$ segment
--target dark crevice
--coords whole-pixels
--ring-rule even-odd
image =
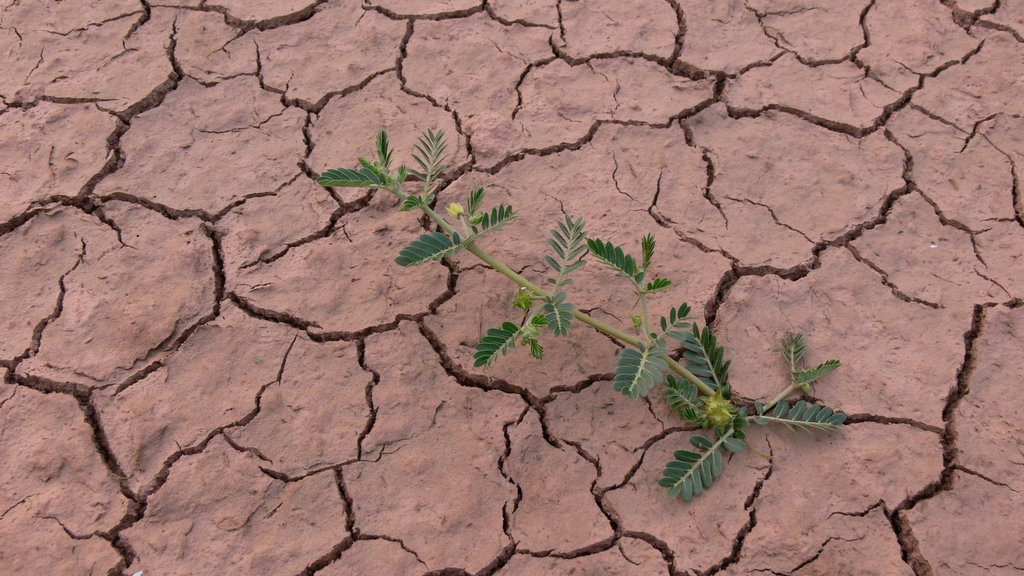
[[[373,391],[376,385],[380,384],[380,373],[370,368],[366,361],[366,338],[357,340],[357,360],[361,369],[371,375],[371,380],[367,385],[365,389],[365,398],[369,412],[369,416],[363,428],[360,432],[357,439],[357,459],[362,460],[364,455],[363,446],[363,442],[372,430],[375,424],[377,416],[377,410],[373,398]]]
[[[893,295],[905,302],[919,304],[934,309],[939,309],[944,308],[940,304],[928,301],[911,296],[901,291],[894,283],[890,281],[887,273],[877,265],[863,256],[851,243],[845,247],[856,260],[870,268],[879,275],[882,283],[889,288]]]
[[[541,401],[528,389],[515,385],[501,379],[480,374],[472,374],[467,372],[450,357],[444,344],[438,336],[421,320],[416,320],[419,330],[437,355],[444,370],[451,377],[461,386],[489,391],[497,391],[521,397],[527,405],[541,412],[543,408]]]
[[[953,488],[956,470],[960,469],[956,412],[962,399],[970,393],[970,380],[975,367],[977,351],[977,341],[984,327],[986,310],[993,305],[975,305],[970,328],[964,335],[964,357],[956,377],[956,383],[949,392],[942,414],[945,425],[941,435],[941,443],[943,450],[943,468],[938,478],[904,500],[891,510],[885,510],[900,545],[903,559],[914,571],[917,576],[930,576],[935,572],[920,550],[908,518],[903,512],[914,508],[917,504]]]
[[[516,542],[511,533],[512,518],[518,509],[523,499],[523,491],[521,486],[508,471],[505,466],[512,452],[512,444],[509,429],[513,426],[521,424],[531,409],[527,405],[515,419],[507,421],[502,424],[502,431],[504,443],[504,449],[497,459],[497,468],[501,476],[514,488],[516,493],[514,499],[510,502],[506,500],[502,507],[502,530],[509,542],[515,546]]]
[[[847,419],[845,424],[850,425],[861,423],[873,423],[887,425],[906,425],[921,430],[933,433],[940,435],[944,434],[944,429],[937,426],[931,425],[914,419],[901,417],[890,417],[878,415],[861,413],[853,414],[847,413]]]
[[[643,541],[659,552],[666,563],[671,576],[680,576],[687,575],[687,572],[680,571],[676,565],[675,553],[672,550],[664,541],[648,533],[640,531],[627,531],[622,532],[622,538],[630,538]]]
[[[769,448],[768,468],[764,476],[757,481],[751,493],[744,503],[744,508],[749,514],[748,520],[738,533],[734,539],[730,555],[720,561],[706,571],[700,572],[701,576],[709,576],[717,574],[738,562],[741,556],[743,546],[747,537],[757,524],[756,509],[755,505],[765,483],[771,476],[774,470],[773,451],[770,440],[766,437]]]
[[[489,0],[483,0],[482,7],[491,19],[507,27],[521,26],[525,27],[542,28],[553,30],[555,27],[545,24],[536,23],[521,19],[516,19],[512,20],[499,16],[495,11]]]
[[[362,6],[364,10],[374,11],[392,20],[402,20],[411,22],[419,20],[431,20],[436,21],[463,18],[486,11],[485,10],[484,4],[465,9],[445,11],[434,14],[402,14],[384,7],[367,3]]]

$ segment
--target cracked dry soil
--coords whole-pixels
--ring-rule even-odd
[[[1020,391],[1024,376],[1024,4],[1015,0],[629,0],[194,0],[8,1],[0,10],[0,410],[0,572],[10,574],[123,575],[334,575],[755,574],[998,575],[1024,572],[1024,459]],[[846,366],[816,389],[817,398],[852,415],[842,434],[818,438],[781,432],[750,439],[771,461],[748,452],[733,457],[713,493],[688,505],[667,502],[655,479],[688,435],[657,397],[632,403],[610,389],[616,343],[584,328],[552,341],[543,364],[517,354],[485,372],[472,368],[472,345],[507,313],[514,287],[467,256],[406,271],[390,261],[423,227],[374,190],[324,190],[314,175],[362,156],[380,126],[389,130],[403,162],[422,128],[441,128],[449,135],[453,167],[438,202],[450,202],[480,184],[521,212],[520,222],[485,247],[530,277],[541,275],[542,232],[563,213],[584,217],[597,235],[628,244],[650,229],[659,241],[659,272],[677,281],[660,306],[689,301],[718,332],[734,358],[733,387],[746,401],[770,396],[785,383],[777,345],[786,330],[806,331],[813,361],[838,355]],[[580,307],[617,324],[629,318],[630,293],[596,266],[584,268],[572,296]]]

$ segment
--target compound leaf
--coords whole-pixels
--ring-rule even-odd
[[[667,363],[661,358],[656,355],[662,351],[659,346],[640,349],[626,348],[620,353],[614,379],[614,389],[633,399],[647,395],[654,386],[659,383],[668,367]]]
[[[758,424],[763,425],[777,423],[792,429],[810,431],[835,431],[844,423],[847,417],[844,413],[836,411],[826,406],[818,404],[810,404],[805,401],[801,400],[790,406],[787,402],[783,401],[776,405],[771,414],[758,413],[748,418]]]
[[[813,369],[801,370],[796,370],[792,373],[795,384],[805,385],[814,381],[835,370],[841,366],[841,362],[836,359],[830,359],[820,364]]]
[[[392,152],[390,148],[388,136],[385,130],[381,129],[377,134],[376,141],[376,147],[378,155],[378,162],[385,172],[390,171],[392,156]]]
[[[511,322],[504,322],[501,327],[489,329],[483,339],[477,344],[474,356],[474,367],[490,366],[498,357],[506,354],[515,346],[517,338],[520,332],[520,328]]]
[[[701,411],[701,406],[698,401],[698,391],[695,385],[683,379],[678,379],[669,373],[664,383],[666,388],[665,397],[670,407],[678,413],[683,419],[693,422],[701,422],[702,418]]]
[[[473,234],[478,235],[499,230],[514,220],[517,216],[510,205],[498,205],[489,212],[483,212],[473,219],[477,222],[472,226]]]
[[[395,260],[397,264],[404,266],[412,266],[439,259],[457,252],[462,248],[461,239],[457,233],[452,239],[440,232],[431,232],[423,235],[401,250],[398,256]]]
[[[567,335],[570,328],[575,309],[574,305],[565,301],[567,294],[564,292],[557,292],[541,306],[541,310],[547,319],[547,324],[554,334],[558,336],[563,336]]]
[[[656,241],[653,234],[648,234],[643,237],[641,242],[642,250],[642,269],[645,270],[650,266],[653,255]]]
[[[474,216],[482,206],[485,195],[485,188],[480,187],[470,193],[468,200],[468,212],[469,216]]]
[[[642,272],[635,260],[632,256],[625,254],[623,250],[610,242],[604,242],[599,239],[588,239],[587,240],[588,247],[592,253],[606,264],[622,274],[635,281],[638,274]]]
[[[728,370],[731,362],[724,359],[724,347],[719,346],[709,327],[705,327],[702,331],[694,324],[691,332],[683,334],[684,357],[690,364],[691,371],[712,388],[716,390],[726,388],[728,381]]]
[[[788,363],[792,372],[796,371],[802,358],[806,351],[807,345],[801,332],[793,333],[787,332],[783,340],[783,356]]]
[[[410,172],[428,187],[447,167],[445,160],[445,155],[447,144],[443,130],[434,131],[429,129],[420,135],[418,142],[414,147],[415,151],[412,155],[414,160],[420,167],[420,171],[414,170]]]
[[[674,459],[667,464],[662,477],[658,484],[668,489],[670,499],[681,497],[688,502],[711,487],[714,481],[721,476],[723,468],[722,448],[731,440],[736,441],[729,445],[737,448],[742,441],[733,439],[731,430],[718,436],[714,443],[701,436],[691,437],[691,442],[700,452],[681,450],[675,452]]]
[[[644,289],[644,293],[654,293],[662,291],[670,287],[672,283],[669,279],[657,277],[652,281],[647,283]]]
[[[689,333],[686,329],[691,325],[689,314],[691,310],[688,304],[684,302],[680,306],[671,308],[668,317],[661,317],[662,338],[667,337],[684,342]]]
[[[375,187],[384,186],[386,183],[377,173],[365,167],[357,169],[338,168],[326,171],[318,177],[317,182],[320,186],[335,187]]]

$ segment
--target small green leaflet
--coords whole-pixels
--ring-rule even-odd
[[[386,132],[382,129],[377,133],[376,142],[376,146],[378,154],[378,162],[385,172],[390,171],[392,156],[392,152],[389,145],[389,140]]]
[[[521,328],[510,322],[504,322],[500,328],[490,328],[484,337],[476,346],[477,351],[474,355],[474,366],[478,367],[490,365],[500,356],[507,354],[515,345]]]
[[[800,362],[806,351],[807,346],[802,333],[800,332],[795,333],[787,332],[783,341],[783,355],[790,367],[790,370],[795,372],[798,368]]]
[[[548,325],[554,334],[558,336],[566,336],[570,328],[575,309],[574,305],[565,301],[567,294],[564,292],[557,292],[542,305],[541,310],[545,315],[548,321]]]
[[[801,370],[797,370],[792,373],[795,384],[807,385],[820,378],[832,372],[841,366],[841,362],[836,359],[831,359],[819,364],[815,369]]]
[[[614,389],[633,399],[647,395],[656,384],[660,383],[668,367],[667,363],[658,355],[664,351],[661,345],[640,350],[629,348],[623,349],[620,353],[614,379]]]
[[[592,239],[588,238],[587,243],[588,247],[592,253],[606,264],[632,280],[636,281],[636,277],[643,271],[637,265],[636,261],[632,256],[625,254],[623,250],[610,242],[604,242],[599,239]]]
[[[642,250],[642,269],[645,270],[649,268],[653,256],[655,245],[655,239],[653,234],[648,234],[643,237],[641,242]]]
[[[705,327],[702,332],[694,323],[691,333],[685,333],[683,341],[684,353],[683,355],[690,365],[690,370],[713,389],[717,390],[727,386],[728,371],[731,361],[724,360],[724,347],[717,346],[717,342],[709,327]]]
[[[649,294],[663,291],[671,286],[672,282],[666,278],[656,277],[652,282],[648,282],[644,288],[644,292]]]
[[[351,169],[341,168],[329,170],[320,175],[317,180],[317,183],[322,186],[333,187],[374,187],[383,186],[387,183],[373,171],[364,167],[357,169]]]
[[[446,168],[445,155],[447,145],[443,130],[434,131],[429,129],[419,137],[418,142],[414,147],[413,159],[420,167],[421,171],[412,171],[412,174],[427,185],[434,181]]]
[[[702,408],[698,400],[698,391],[695,385],[683,379],[677,379],[674,375],[668,374],[664,383],[666,388],[665,397],[670,407],[678,413],[685,420],[698,423],[702,421]]]
[[[395,262],[402,266],[412,266],[439,259],[457,253],[462,247],[462,241],[457,233],[452,239],[440,232],[431,232],[423,235],[401,250]]]
[[[689,316],[691,310],[688,304],[684,302],[678,307],[670,309],[670,313],[668,317],[661,317],[660,323],[663,335],[660,338],[666,337],[685,342],[689,334],[686,330],[691,324]]]
[[[468,206],[468,215],[472,218],[482,206],[485,195],[485,188],[480,187],[470,193],[467,204]]]
[[[787,401],[782,401],[777,404],[770,414],[766,414],[763,405],[759,402],[755,404],[756,414],[750,418],[759,425],[765,425],[775,423],[782,424],[791,429],[797,429],[811,431],[834,431],[846,421],[847,415],[841,412],[836,412],[826,406],[818,404],[810,404],[805,401],[801,400],[790,406]]]
[[[517,216],[510,205],[498,205],[489,212],[483,212],[475,216],[470,222],[473,222],[472,231],[474,235],[481,235],[487,232],[492,232],[500,229],[514,220]]]
[[[663,487],[668,488],[670,500],[681,496],[684,501],[689,501],[711,487],[714,481],[721,476],[723,468],[723,459],[721,450],[731,438],[731,430],[719,436],[714,443],[701,436],[691,437],[691,444],[701,452],[679,450],[675,452],[674,459],[667,464],[659,483]],[[732,447],[739,447],[736,443]]]

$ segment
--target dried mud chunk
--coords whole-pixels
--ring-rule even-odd
[[[838,574],[912,574],[902,560],[900,546],[883,511],[892,509],[937,478],[942,469],[942,448],[938,434],[900,425],[860,423],[843,427],[838,431],[823,435],[772,427],[768,434],[773,460],[771,477],[764,482],[756,503],[757,523],[747,537],[733,574],[749,574],[773,571],[785,574],[803,566],[802,574],[822,574],[826,566]],[[770,450],[764,439],[767,428],[757,427],[748,437],[752,445],[765,452]],[[872,550],[870,554],[849,556],[843,560],[837,549]],[[813,564],[803,564],[820,551],[823,555]],[[824,563],[829,556],[839,556],[834,566]],[[856,566],[840,571],[839,566],[856,561]],[[901,439],[898,443],[890,442],[895,434]]]
[[[233,306],[226,306],[220,318],[201,327],[154,372],[120,392],[110,388],[96,398],[97,410],[115,456],[128,477],[127,481],[135,491],[148,489],[169,458],[179,451],[198,446],[216,429],[238,422],[257,408],[257,396],[262,389],[276,381],[286,353],[295,337],[294,331],[278,324],[252,319]]]
[[[769,398],[787,385],[788,378],[781,354],[781,341],[786,331],[803,331],[810,345],[806,364],[813,366],[832,357],[841,359],[843,367],[815,385],[814,396],[828,406],[848,413],[910,418],[934,426],[942,426],[942,409],[963,357],[963,333],[970,325],[970,311],[939,310],[897,298],[866,265],[857,262],[847,250],[836,249],[822,253],[821,266],[796,282],[773,276],[739,278],[718,313],[717,324],[722,343],[729,350],[744,351],[734,356],[729,379],[737,393],[749,398]]]
[[[959,60],[978,46],[978,40],[974,39],[955,23],[950,12],[936,8],[933,2],[926,0],[881,0],[875,2],[865,18],[865,25],[871,36],[871,42],[857,54],[858,60],[869,66],[873,76],[894,90],[904,92],[916,86],[920,75],[930,74],[945,64]]]
[[[748,453],[739,454],[724,463],[724,471],[709,493],[686,504],[682,500],[670,501],[666,498],[666,489],[658,485],[666,464],[671,461],[676,450],[692,448],[688,438],[695,433],[671,433],[647,449],[641,465],[625,485],[607,492],[604,499],[619,516],[623,530],[648,534],[664,542],[673,552],[679,567],[695,571],[706,571],[731,553],[733,538],[749,520],[749,514],[740,495],[750,494],[759,480],[763,478],[768,467]],[[715,538],[706,539],[703,534],[716,534]],[[730,498],[717,498],[721,494],[728,494]]]
[[[186,10],[179,13],[176,19],[176,33],[175,57],[185,74],[201,82],[218,82],[242,74],[255,74],[258,70],[256,47],[251,36],[240,37],[237,29],[227,24],[223,15],[217,12],[193,11]]]
[[[226,276],[233,279],[244,268],[254,265],[258,262],[275,259],[288,250],[290,245],[306,240],[327,229],[333,214],[340,208],[327,191],[302,175],[296,175],[296,180],[269,196],[251,198],[217,221],[217,229],[220,234]]]
[[[677,15],[669,3],[657,0],[642,0],[629,4],[611,0],[589,0],[585,2],[575,1],[561,3],[561,11],[565,48],[571,56],[578,58],[596,54],[607,54],[621,52],[634,54],[641,53],[668,58],[673,54],[678,26]]]
[[[435,21],[418,21],[407,48],[408,55],[403,62],[402,73],[408,87],[456,109],[466,131],[485,142],[484,152],[490,159],[489,140],[499,139],[497,127],[488,127],[489,122],[501,123],[500,130],[512,130],[514,114],[519,98],[516,88],[530,64],[553,57],[548,41],[552,31],[543,28],[503,25],[483,13],[466,18]]]
[[[361,369],[358,362],[356,345],[344,342],[316,343],[301,337],[292,346],[280,380],[267,387],[261,397],[259,414],[244,427],[224,432],[237,444],[255,449],[267,460],[262,466],[293,477],[355,459],[358,455],[357,439],[371,414],[364,395],[372,376]]]
[[[998,113],[1017,115],[1024,114],[1024,45],[1005,33],[997,33],[986,39],[979,52],[962,65],[954,66],[935,78],[926,78],[923,89],[914,95],[912,102],[953,123],[966,132],[970,133],[976,123]]]
[[[231,16],[240,20],[252,22],[273,21],[294,15],[299,15],[314,7],[319,3],[315,0],[216,0],[207,3],[207,7],[226,9]]]
[[[88,104],[64,105],[42,102],[30,108],[6,110],[0,117],[0,186],[4,191],[4,201],[0,207],[0,225],[49,197],[58,195],[70,197],[76,196],[95,174],[99,173],[108,159],[107,140],[117,126],[116,118]]]
[[[775,61],[771,66],[756,68],[746,73],[730,84],[724,97],[730,106],[750,110],[763,110],[774,106],[799,111],[824,120],[840,124],[844,129],[855,131],[871,128],[881,117],[886,107],[896,102],[903,95],[866,76],[863,70],[849,62],[813,67],[803,65],[790,53]]]
[[[0,301],[0,359],[11,360],[29,350],[36,327],[56,310],[61,296],[61,280],[79,265],[88,252],[97,255],[117,244],[114,232],[94,219],[80,212],[67,208],[54,210],[37,215],[15,230],[0,238],[0,260],[3,264],[3,273],[0,277],[0,293],[5,295]]]
[[[795,52],[803,59],[816,62],[842,59],[858,46],[866,42],[860,22],[863,13],[871,4],[867,2],[834,2],[818,0],[752,0],[746,5],[759,14],[766,34],[777,42],[782,47]]]
[[[559,27],[558,0],[492,0],[489,5],[497,17],[508,21],[525,22],[555,29]]]
[[[460,132],[452,114],[422,98],[418,98],[403,92],[397,76],[388,74],[375,79],[358,92],[331,100],[312,120],[310,134],[314,147],[307,163],[318,174],[333,168],[357,166],[357,157],[376,159],[374,144],[377,132],[382,129],[387,131],[393,154],[393,169],[403,164],[415,169],[419,169],[412,156],[420,135],[427,130],[444,130],[447,142],[447,159],[450,171],[461,166],[469,160],[465,139]],[[356,188],[340,188],[336,191],[345,202],[350,202],[365,194],[368,190]]]
[[[743,0],[729,0],[722,2],[708,3],[701,0],[680,0],[679,5],[685,17],[686,26],[683,47],[679,57],[683,61],[700,69],[720,71],[730,74],[736,74],[752,64],[769,60],[781,50],[764,34],[755,13],[747,8]]]
[[[960,463],[970,469],[1009,486],[1019,494],[1024,492],[1024,481],[1020,474],[1022,451],[1019,439],[1024,436],[1024,426],[1017,417],[1014,404],[1010,399],[1016,396],[1017,383],[1024,382],[1024,352],[1020,346],[1024,333],[1024,309],[998,307],[986,311],[979,338],[975,342],[975,363],[969,382],[969,392],[959,403],[956,413],[957,445],[960,451]]]
[[[510,452],[504,463],[504,469],[521,490],[522,496],[517,508],[512,513],[508,532],[518,543],[518,548],[538,552],[548,551],[569,552],[613,537],[614,533],[608,520],[597,506],[589,489],[596,477],[596,469],[566,443],[556,449],[545,440],[539,419],[535,412],[529,412],[522,421],[509,429]]]
[[[403,549],[400,543],[382,539],[356,541],[350,548],[342,552],[341,557],[316,574],[323,576],[388,576],[420,574],[428,569],[413,554]]]
[[[1024,287],[1024,252],[1021,247],[1022,236],[1021,227],[1017,222],[995,222],[990,225],[989,229],[976,236],[978,251],[988,266],[988,271],[991,279],[1009,292],[1015,298],[1021,298]]]
[[[367,338],[366,359],[368,367],[381,375],[372,392],[378,410],[375,425],[364,441],[364,461],[344,466],[343,477],[360,530],[367,533],[384,534],[401,540],[431,571],[456,565],[474,573],[490,563],[509,542],[503,531],[503,509],[515,499],[515,487],[503,477],[497,463],[505,448],[503,425],[515,421],[523,406],[517,396],[460,386],[445,373],[428,343],[412,323],[402,323],[398,329]]]
[[[643,541],[626,537],[620,540],[616,546],[604,551],[570,559],[551,557],[537,557],[517,554],[502,568],[496,574],[500,576],[532,576],[542,574],[600,575],[611,574],[622,576],[645,576],[666,575],[670,572],[661,553]]]
[[[89,253],[80,265],[64,279],[65,291],[62,314],[46,326],[38,353],[19,365],[18,374],[90,386],[103,386],[115,383],[165,355],[172,344],[186,330],[211,314],[215,297],[214,260],[210,242],[195,219],[169,220],[150,210],[118,202],[104,205],[105,215],[118,224],[125,245]]]
[[[9,574],[68,574],[94,576],[116,573],[122,559],[108,541],[98,536],[87,537],[79,535],[73,537],[67,533],[58,520],[52,517],[41,517],[22,506],[6,510],[3,518],[0,522],[0,536],[5,543],[0,552],[0,561]]]
[[[0,456],[5,464],[0,469],[0,481],[5,488],[0,494],[0,509],[6,511],[0,523],[4,531],[13,530],[12,524],[29,524],[41,530],[40,521],[45,521],[61,531],[62,526],[74,534],[86,537],[93,533],[112,529],[127,511],[128,501],[120,492],[117,480],[105,465],[93,441],[93,432],[74,397],[58,394],[43,394],[27,388],[0,385]],[[18,538],[21,545],[12,556],[30,559],[33,555],[31,542]],[[16,509],[21,510],[16,517],[8,518],[6,513]],[[5,552],[10,549],[11,540],[4,545]]]
[[[522,147],[540,148],[563,142],[571,142],[584,137],[596,121],[632,121],[648,123],[666,123],[673,117],[699,106],[712,98],[712,80],[694,81],[673,75],[655,63],[635,58],[599,59],[574,66],[558,60],[534,69],[521,84],[522,105],[516,117],[523,135]],[[576,86],[577,90],[563,90],[566,85]]]
[[[900,148],[877,132],[861,139],[839,134],[784,113],[767,112],[756,118],[731,119],[722,105],[714,105],[689,121],[696,145],[707,148],[714,166],[714,194],[720,198],[726,197],[757,202],[771,208],[780,223],[796,229],[815,242],[830,240],[844,233],[857,223],[872,219],[877,215],[887,195],[905,185],[902,176],[904,156]]]
[[[547,423],[552,434],[557,438],[577,443],[600,462],[600,475],[597,479],[597,486],[606,487],[622,482],[630,469],[640,458],[643,445],[664,430],[666,423],[653,413],[645,400],[631,400],[614,389],[611,381],[597,381],[585,389],[574,393],[560,393],[553,401],[546,405]],[[665,404],[659,390],[648,395],[652,404]],[[677,425],[679,420],[672,420],[667,425]]]
[[[87,25],[67,31],[66,35],[50,33],[38,28],[61,13],[57,11],[38,18],[31,18],[22,35],[0,34],[0,53],[10,54],[10,66],[0,78],[0,94],[9,100],[31,101],[43,96],[54,98],[96,100],[101,108],[124,112],[144,100],[164,85],[169,85],[174,73],[166,53],[171,40],[173,16],[172,11],[156,9],[142,25],[137,27],[140,15],[131,14],[95,25]],[[72,12],[81,7],[81,1],[69,6]],[[85,14],[94,13],[96,9],[87,9]],[[39,5],[43,3],[25,3],[29,5]]]
[[[949,308],[971,308],[974,303],[1012,298],[1009,294],[989,279],[989,269],[977,256],[973,249],[971,237],[964,231],[941,223],[933,208],[920,196],[915,194],[901,198],[895,202],[885,224],[867,231],[851,244],[861,256],[879,267],[899,290],[909,296]]]
[[[270,478],[259,469],[260,461],[253,454],[236,452],[221,438],[215,438],[202,453],[184,458],[174,466],[164,486],[149,498],[145,516],[121,534],[136,556],[128,571],[160,572],[201,575],[234,574],[270,575],[298,573],[346,537],[346,513],[332,473],[320,473],[289,484]]]
[[[1019,492],[1007,487],[992,484],[981,478],[961,472],[954,472],[953,487],[919,503],[912,509],[900,513],[900,518],[909,523],[921,553],[937,574],[956,574],[964,576],[984,576],[1017,572],[1024,566],[1024,548],[1020,544],[1020,511],[1024,506],[1024,499]]]
[[[906,108],[892,117],[886,127],[899,143],[909,151],[914,160],[913,175],[916,186],[931,200],[937,204],[945,217],[978,232],[988,229],[996,219],[1012,219],[1014,215],[1012,203],[1013,174],[1012,165],[1005,155],[999,151],[1001,141],[994,136],[1003,134],[993,131],[968,139],[968,134],[935,120],[912,108]],[[1004,149],[1012,150],[1012,145]]]
[[[139,197],[179,210],[197,210],[213,215],[252,194],[273,192],[293,179],[297,171],[296,164],[306,153],[301,130],[306,116],[298,109],[285,109],[274,95],[261,89],[254,77],[238,77],[207,88],[187,77],[161,106],[136,117],[120,143],[126,160],[124,166],[97,185],[96,195],[116,197],[123,195]]]
[[[326,96],[356,87],[374,75],[393,67],[406,27],[405,22],[395,21],[375,12],[364,10],[358,0],[347,0],[321,6],[313,17],[303,22],[270,30],[253,32],[252,37],[258,47],[263,80],[267,85],[285,93],[286,98],[299,100],[309,105],[318,104]],[[335,57],[323,57],[327,53]]]
[[[288,314],[311,324],[310,329],[316,332],[355,332],[394,321],[398,316],[425,313],[431,303],[446,293],[447,269],[436,262],[405,268],[394,262],[394,255],[425,232],[414,217],[390,205],[368,209],[342,217],[333,235],[291,249],[282,257],[270,263],[261,263],[243,270],[227,288],[256,308]]]

